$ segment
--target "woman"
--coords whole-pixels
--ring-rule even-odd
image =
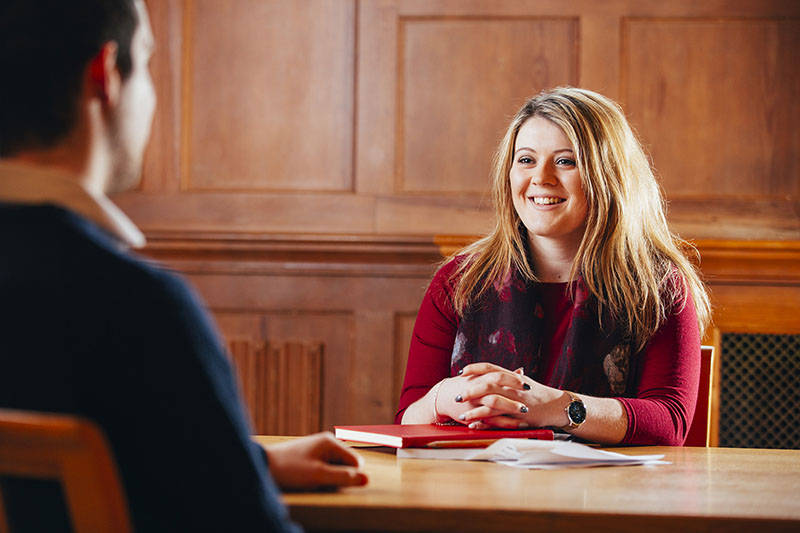
[[[493,174],[495,226],[490,235],[463,249],[439,269],[426,293],[417,318],[396,423],[462,423],[474,428],[560,427],[578,437],[601,443],[681,445],[688,431],[697,398],[701,335],[709,320],[709,301],[702,283],[683,251],[692,249],[668,230],[662,196],[646,155],[618,105],[601,94],[565,86],[539,94],[524,105],[512,121],[496,153]]]

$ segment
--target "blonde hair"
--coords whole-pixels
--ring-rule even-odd
[[[514,268],[528,281],[538,281],[526,252],[527,233],[514,207],[509,176],[517,134],[524,123],[532,117],[543,117],[561,128],[572,144],[588,207],[586,229],[571,269],[570,280],[581,276],[589,293],[594,297],[599,317],[611,317],[639,351],[688,292],[695,304],[701,335],[710,321],[710,303],[704,286],[688,255],[697,253],[695,249],[670,231],[666,218],[663,196],[646,154],[619,106],[607,97],[588,90],[570,87],[559,87],[539,94],[526,102],[513,119],[495,153],[491,178],[495,213],[494,229],[486,236],[456,253],[465,259],[459,262],[451,278],[455,284],[453,302],[456,312],[461,316],[482,297],[495,281],[502,279]]]

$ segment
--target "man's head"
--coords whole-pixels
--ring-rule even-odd
[[[106,190],[119,190],[135,184],[138,179],[143,153],[149,135],[155,96],[148,69],[153,40],[145,6],[140,0],[4,0],[0,5],[0,70],[4,78],[0,86],[0,157],[13,157],[24,153],[50,150],[62,143],[83,123],[91,123],[96,130],[102,130],[102,156],[110,162],[103,180]],[[89,108],[95,109],[96,121],[89,118]]]

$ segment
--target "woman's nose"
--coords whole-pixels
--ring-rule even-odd
[[[536,167],[531,170],[530,182],[535,185],[555,185],[557,181],[555,170],[550,164],[544,164]]]

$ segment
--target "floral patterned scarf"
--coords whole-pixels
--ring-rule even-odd
[[[542,352],[542,333],[544,322],[540,285],[526,281],[515,271],[503,281],[495,284],[460,321],[451,358],[451,375],[456,375],[461,368],[474,362],[489,362],[511,370],[522,367],[526,375],[533,376],[538,369]],[[548,386],[601,397],[622,396],[627,392],[630,375],[630,343],[613,325],[613,320],[604,317],[601,329],[596,307],[581,278],[576,285],[571,311],[572,315],[560,356]]]

